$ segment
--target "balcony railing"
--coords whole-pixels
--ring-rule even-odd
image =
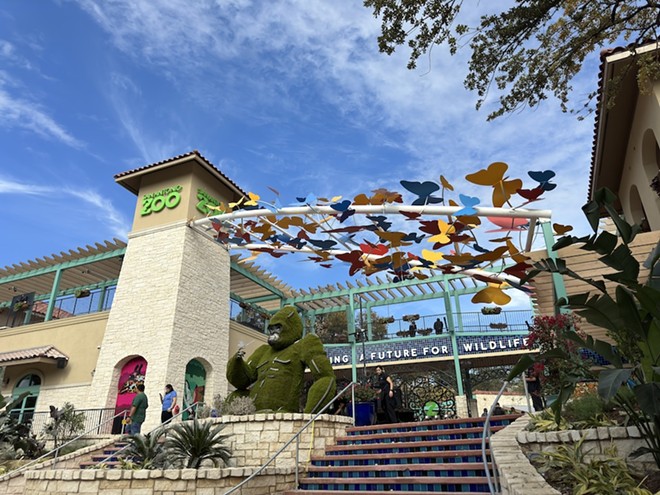
[[[243,308],[240,303],[230,298],[230,319],[249,327],[259,332],[264,333],[267,325],[268,320],[260,313],[250,306],[246,305]]]
[[[84,413],[85,417],[82,431],[89,431],[93,429],[96,424],[99,427],[95,430],[90,432],[90,434],[104,435],[111,434],[113,425],[109,420],[115,415],[115,408],[104,408],[102,409],[76,409],[75,413]],[[31,416],[31,429],[33,434],[38,436],[43,433],[45,427],[51,419],[50,412],[34,412]]]
[[[453,324],[455,332],[503,332],[508,331],[523,332],[528,330],[528,324],[534,317],[532,310],[512,310],[510,311],[503,311],[498,314],[483,314],[479,312],[464,312],[453,315]],[[421,315],[414,323],[416,328],[411,329],[411,322],[396,318],[393,322],[387,324],[387,330],[386,339],[413,337],[422,337],[437,334],[433,327],[438,317],[442,323],[442,333],[447,334],[449,325],[449,320],[446,314]]]
[[[82,297],[77,297],[72,294],[58,296],[55,300],[51,320],[58,320],[76,316],[94,313],[109,310],[112,304],[117,286],[111,286],[104,289],[96,289],[89,291],[89,295]],[[16,327],[45,321],[49,303],[49,299],[34,301],[29,311],[25,310],[17,312],[13,312],[11,307],[4,307],[4,311],[0,311],[0,326]]]

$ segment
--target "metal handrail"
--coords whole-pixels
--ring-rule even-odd
[[[70,440],[48,452],[26,464],[14,470],[9,472],[4,475],[0,476],[0,482],[10,478],[15,474],[22,471],[31,466],[37,464],[42,460],[54,453],[53,462],[53,466],[57,462],[59,451],[64,447],[74,442],[79,440],[86,435],[99,428],[110,421],[114,421],[117,417],[124,416],[127,411],[122,411],[112,417],[88,430],[87,430],[76,437]]]
[[[178,414],[174,415],[170,418],[161,424],[144,434],[148,435],[168,426],[174,419],[181,416],[186,412],[190,411],[191,412],[195,411],[202,402],[196,402],[181,410]],[[130,445],[127,445],[114,452],[96,463],[89,468],[95,467],[106,462],[113,457],[122,452],[126,450]]]
[[[498,493],[495,486],[495,482],[491,478],[490,472],[486,455],[486,440],[490,444],[491,429],[490,428],[490,420],[493,414],[495,408],[509,382],[505,380],[499,392],[491,405],[484,422],[484,427],[482,435],[482,458],[490,493],[494,495]],[[491,467],[492,465],[494,476],[497,471],[496,461],[491,448]]]
[[[223,494],[228,495],[235,492],[259,474],[269,465],[295,440],[297,441],[296,452],[295,479],[296,488],[298,487],[299,475],[298,443],[300,435],[306,430],[308,426],[314,422],[320,415],[324,413],[326,409],[346,391],[351,387],[353,399],[354,399],[354,392],[353,388],[357,385],[355,382],[351,382],[343,389],[318,412],[289,440],[259,468],[249,476],[228,491]],[[355,423],[355,416],[353,416],[354,425]]]

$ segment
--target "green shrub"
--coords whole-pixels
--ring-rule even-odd
[[[192,420],[176,424],[168,430],[168,437],[165,443],[168,459],[176,467],[199,469],[204,461],[208,460],[212,462],[215,468],[219,466],[221,460],[225,465],[231,456],[231,451],[223,444],[229,435],[223,435],[224,424],[214,424],[209,421]]]
[[[71,453],[89,446],[93,444],[93,441],[88,441],[80,440],[71,443],[63,447],[59,452],[60,456],[66,455]]]
[[[226,400],[223,405],[221,412],[222,415],[245,415],[254,414],[256,411],[256,407],[252,398],[247,396],[243,397],[236,397],[231,400]]]
[[[566,419],[570,422],[576,422],[585,421],[596,416],[603,414],[605,402],[600,397],[593,395],[589,395],[574,399],[567,403],[565,407],[565,413]]]
[[[616,447],[612,447],[605,452],[607,457],[586,461],[582,447],[584,440],[584,436],[579,442],[573,445],[560,445],[555,452],[542,452],[533,462],[548,481],[556,487],[561,487],[574,494],[580,495],[584,494],[615,495],[623,494],[632,495],[653,495],[651,492],[641,487],[641,483],[632,477],[624,461],[617,456]]]
[[[74,405],[66,401],[60,410],[51,405],[51,420],[44,426],[44,433],[52,438],[55,449],[61,444],[73,438],[84,431],[85,414],[81,412],[76,412]]]
[[[159,469],[164,468],[168,460],[168,456],[164,444],[160,440],[166,430],[162,428],[158,428],[152,432],[144,435],[140,434],[127,436],[124,440],[129,444],[122,454],[123,461],[130,461],[144,469]]]

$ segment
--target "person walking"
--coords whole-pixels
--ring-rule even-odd
[[[161,417],[161,423],[165,423],[170,421],[174,414],[173,412],[176,406],[177,402],[177,394],[172,385],[168,383],[165,387],[165,395],[161,397],[162,406]]]
[[[394,387],[392,380],[385,372],[383,366],[377,366],[376,369],[377,379],[376,388],[380,390],[379,398],[381,403],[381,406],[385,414],[385,419],[387,423],[394,423],[398,422],[395,410],[395,401],[393,389]]]
[[[146,410],[149,406],[147,397],[144,392],[145,388],[144,384],[140,383],[136,387],[138,391],[132,402],[128,418],[127,433],[131,435],[135,435],[141,433],[141,427],[146,417]]]

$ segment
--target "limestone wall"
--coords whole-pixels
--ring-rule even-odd
[[[227,416],[215,420],[226,425],[224,432],[233,435],[228,439],[233,453],[231,465],[236,467],[255,466],[261,466],[285,443],[308,422],[312,415],[306,414],[260,414],[244,416]],[[327,445],[334,445],[336,437],[345,435],[346,427],[352,425],[352,418],[324,414],[300,436],[299,449],[299,459],[302,464],[308,462],[312,453],[321,454]],[[282,468],[295,466],[296,443],[294,442],[278,457],[273,465]]]
[[[228,468],[226,469],[140,470],[135,471],[123,470],[89,470],[67,471],[61,470],[35,471],[27,472],[24,495],[34,495],[47,493],[51,495],[66,495],[98,493],[105,495],[172,495],[178,493],[201,495],[219,495],[223,494],[253,472],[256,468]],[[281,493],[294,488],[295,476],[293,469],[275,468],[266,468],[266,470],[240,490],[241,495],[260,495]]]
[[[578,431],[574,430],[541,433],[525,431],[529,421],[529,416],[524,415],[512,424],[493,435],[490,442],[492,455],[496,463],[502,495],[559,495],[558,491],[548,485],[530,462],[521,448],[521,443],[536,452],[555,450],[560,444],[576,444],[584,435],[583,452],[587,453],[586,458],[608,455],[605,450],[613,445],[617,446],[618,456],[630,462],[629,455],[632,451],[644,445],[637,427],[603,427]],[[633,461],[642,469],[652,469],[655,464],[648,454],[639,461]]]
[[[231,435],[226,441],[233,453],[227,468],[216,469],[209,466],[199,470],[105,470],[99,469],[83,470],[79,469],[80,462],[89,458],[90,454],[113,442],[116,438],[111,439],[60,458],[55,462],[49,461],[33,469],[0,482],[0,493],[9,495],[36,494],[66,495],[81,493],[102,493],[106,495],[153,495],[180,493],[207,495],[223,494],[263,465],[313,417],[308,414],[289,414],[280,413],[240,416],[228,416],[207,420],[226,425],[223,434]],[[345,435],[346,427],[352,425],[352,419],[344,416],[322,415],[300,436],[299,451],[299,469],[304,471],[312,455],[320,455],[327,445],[336,444],[336,437]],[[294,487],[296,442],[293,442],[265,471],[241,489],[241,494],[252,495],[279,493]]]

